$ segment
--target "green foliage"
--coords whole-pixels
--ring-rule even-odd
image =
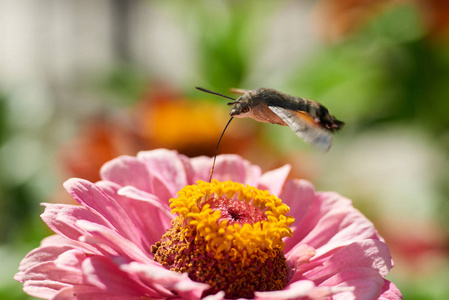
[[[147,87],[148,79],[145,75],[136,68],[135,68],[130,65],[118,64],[106,74],[105,78],[103,78],[96,88],[100,89],[100,93],[106,93],[106,98],[119,105],[130,105],[140,100],[140,98]]]
[[[293,87],[309,97],[322,101],[343,119],[358,123],[361,128],[387,122],[404,122],[417,124],[436,134],[441,134],[449,128],[449,119],[447,113],[449,106],[447,99],[449,92],[449,64],[447,58],[448,46],[437,44],[424,35],[421,19],[413,5],[405,5],[392,8],[374,19],[354,35],[336,44],[323,47],[300,71],[297,76],[292,76],[289,86]]]
[[[230,87],[241,87],[242,81],[249,76],[249,70],[254,60],[254,55],[259,52],[261,45],[261,39],[268,26],[266,19],[276,7],[275,2],[263,2],[252,0],[250,1],[216,1],[212,3],[208,1],[174,1],[170,3],[163,3],[164,9],[170,9],[171,13],[175,12],[180,25],[188,27],[192,43],[196,46],[200,81],[205,82],[208,88],[223,92],[228,92]]]

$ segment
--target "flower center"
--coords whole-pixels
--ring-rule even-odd
[[[284,245],[282,238],[292,236],[291,224],[295,221],[292,217],[284,215],[290,210],[280,199],[266,191],[231,181],[221,182],[213,179],[211,183],[200,181],[195,185],[186,186],[178,192],[177,198],[170,199],[172,214],[178,214],[177,218],[172,222],[172,226],[152,248],[154,260],[171,270],[182,273],[187,272],[192,280],[209,284],[210,288],[202,295],[204,296],[224,290],[227,298],[252,298],[255,291],[282,290],[287,284],[287,266],[283,251]]]

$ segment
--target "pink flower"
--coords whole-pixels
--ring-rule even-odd
[[[249,273],[248,282],[268,271],[267,282],[277,277],[275,284],[283,284],[278,290],[270,290],[271,283],[266,284],[259,279],[251,282],[259,287],[247,293],[257,299],[322,299],[332,295],[332,299],[402,299],[401,294],[394,284],[384,279],[392,266],[389,250],[373,226],[360,212],[353,208],[351,201],[333,192],[315,192],[311,183],[301,180],[285,181],[290,168],[286,166],[262,174],[260,168],[235,155],[218,156],[214,176],[219,181],[233,180],[223,183],[195,182],[208,179],[211,165],[211,157],[188,158],[166,149],[138,153],[137,157],[123,156],[106,163],[101,170],[102,181],[95,183],[80,179],[69,179],[64,187],[80,205],[46,204],[42,219],[57,234],[43,240],[40,247],[30,252],[22,261],[15,279],[24,283],[24,291],[35,297],[51,299],[199,299],[203,296],[209,299],[225,299],[225,294],[211,279],[209,270],[224,272],[219,278],[238,281],[239,277],[232,273],[236,265],[232,265],[233,257],[240,263],[251,262],[251,267],[238,271],[247,274],[251,268],[258,271],[254,274]],[[208,203],[189,213],[184,206],[192,206],[185,200],[195,194],[195,202],[201,202],[195,193],[200,193]],[[245,230],[262,219],[264,225],[245,237]],[[232,282],[225,282],[226,294],[236,298],[240,291],[232,291]],[[267,217],[257,209],[256,198],[266,203]],[[195,253],[195,259],[189,262],[173,259],[189,253]],[[228,217],[223,211],[223,203],[234,205]],[[252,198],[252,202],[238,201],[228,202],[233,198]],[[209,222],[210,230],[195,224],[205,224],[204,213]],[[192,265],[196,268],[203,265],[202,273],[192,272]],[[222,234],[211,232],[214,226],[222,228]],[[170,213],[171,208],[184,218],[179,219]],[[273,224],[279,225],[280,229],[264,230]],[[171,236],[181,233],[183,238],[170,240]],[[216,215],[220,217],[220,223],[209,219]],[[197,236],[193,236],[186,228],[193,228]],[[182,246],[178,254],[169,251]],[[280,269],[285,270],[285,277],[278,274]],[[186,246],[195,244],[194,248],[186,251]],[[203,278],[209,283],[193,281]],[[266,261],[259,269],[258,261]],[[231,262],[225,268],[222,262]],[[177,269],[182,271],[174,272],[167,268]],[[246,278],[238,284],[247,284]],[[289,216],[284,216],[288,209],[290,205]],[[239,231],[237,238],[231,234]],[[267,254],[267,261],[260,257]],[[211,240],[218,243],[207,244]]]

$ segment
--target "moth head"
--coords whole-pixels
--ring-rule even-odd
[[[239,118],[243,118],[247,116],[247,115],[251,110],[250,106],[248,105],[248,101],[246,101],[238,99],[237,101],[228,103],[228,105],[232,105],[232,107],[230,111],[230,116]]]
[[[331,131],[339,131],[345,124],[344,122],[340,121],[333,117],[333,121],[331,127]]]

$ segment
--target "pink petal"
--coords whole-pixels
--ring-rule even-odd
[[[309,279],[320,285],[324,285],[333,286],[345,282],[346,279],[342,278],[343,271],[350,275],[352,270],[356,273],[360,273],[362,268],[366,270],[362,272],[373,272],[379,275],[379,277],[383,286],[383,281],[382,277],[386,275],[391,268],[391,256],[387,247],[383,242],[376,240],[365,240],[363,241],[357,242],[342,248],[335,253],[331,258],[326,260],[308,271],[298,270],[298,272],[303,272],[302,277]],[[325,280],[329,281],[332,277],[332,284],[324,284]],[[362,280],[366,280],[361,276]]]
[[[334,296],[334,299],[339,299],[343,300],[350,299],[377,299],[381,291],[381,288],[383,284],[383,279],[375,270],[362,267],[361,267],[343,271],[333,276],[319,285],[322,287],[353,287],[354,290],[343,293]]]
[[[285,247],[284,252],[288,252],[293,247],[299,244],[303,237],[300,232],[297,228],[300,226],[307,226],[303,223],[303,219],[306,217],[315,201],[315,191],[313,186],[310,182],[303,180],[291,180],[287,181],[281,194],[280,198],[284,203],[290,207],[289,215],[293,216],[295,220],[292,227],[293,231],[293,237],[285,239],[286,246]]]
[[[133,231],[138,235],[138,239],[133,242],[149,251],[152,245],[160,239],[167,229],[171,227],[171,221],[174,217],[171,213],[168,201],[162,201],[154,195],[135,188],[132,186],[121,187],[110,182],[101,181],[94,184],[123,207],[126,208],[126,213],[128,217],[132,222],[134,227]]]
[[[52,235],[45,238],[41,241],[41,247],[54,246],[62,247],[65,246],[69,246],[73,248],[75,248],[80,245],[74,241],[72,241],[63,237],[60,235],[54,234],[56,235]]]
[[[147,297],[151,298],[152,297],[156,298],[157,294],[147,287],[139,283],[138,279],[128,273],[123,271],[114,263],[109,258],[102,256],[91,256],[83,261],[82,268],[88,282],[104,291],[106,291],[114,295],[135,296]]]
[[[324,299],[327,297],[332,296],[331,299],[350,299],[349,297],[347,298],[342,298],[341,295],[352,295],[352,293],[355,289],[351,286],[320,286],[316,287],[310,292],[308,297],[312,299],[320,299],[318,300]]]
[[[283,190],[280,196],[281,200],[291,208],[289,214],[295,218],[295,226],[302,222],[303,218],[308,214],[311,207],[315,200],[315,191],[313,185],[309,182],[305,180],[290,180],[286,182]]]
[[[221,155],[217,156],[213,178],[221,181],[225,181],[229,180],[253,186],[257,186],[261,173],[260,167],[253,165],[246,160],[242,159],[240,156],[228,154],[229,155]],[[199,157],[190,159],[195,174],[194,178],[197,180],[209,181],[210,173],[213,160],[212,158]]]
[[[397,287],[391,282],[387,280],[384,279],[384,283],[381,294],[378,299],[379,300],[402,300],[403,298],[401,293]]]
[[[259,292],[255,292],[255,298],[253,299],[267,300],[290,299],[301,299],[308,296],[310,292],[312,292],[316,285],[311,281],[303,280],[305,281],[299,281],[289,285],[288,287],[283,290],[277,291]]]
[[[41,247],[39,248],[50,247],[67,247],[77,249],[82,251],[87,254],[100,254],[105,252],[103,251],[99,251],[98,248],[91,246],[93,245],[83,243],[83,242],[78,241],[70,240],[60,235],[55,234],[45,238],[41,241]],[[81,240],[81,235],[80,238]]]
[[[288,175],[291,169],[291,165],[286,165],[284,166],[267,172],[262,175],[259,180],[258,188],[264,190],[269,190],[271,194],[278,196],[281,192]]]
[[[149,287],[156,292],[160,294],[161,297],[165,297],[169,298],[173,297],[173,293],[171,291],[175,285],[177,283],[183,280],[187,276],[182,274],[170,271],[166,269],[159,264],[143,264],[135,262],[132,262],[128,264],[124,264],[120,266],[121,270],[125,271],[138,277],[145,285]]]
[[[302,265],[310,262],[310,260],[316,253],[315,249],[305,244],[299,244],[291,250],[286,256],[288,265],[292,269],[296,269],[300,267]]]
[[[152,210],[157,210],[167,218],[171,220],[174,216],[171,214],[171,210],[168,202],[161,202],[157,196],[145,192],[137,189],[131,186],[127,186],[117,190],[117,195],[124,196],[131,199],[137,200],[141,202],[145,202],[152,206]],[[124,201],[129,201],[128,199]]]
[[[152,244],[157,242],[171,225],[171,221],[175,218],[171,213],[167,202],[166,204],[162,204],[155,196],[136,189],[133,187],[128,186],[119,190],[118,194],[127,198],[128,208],[127,212],[131,219],[133,219],[136,226],[140,231],[143,239],[146,241],[146,245],[150,249]]]
[[[151,177],[150,191],[143,190],[131,185],[124,186],[130,188],[131,188],[143,194],[141,195],[152,195],[147,197],[150,199],[156,200],[166,206],[169,211],[168,200],[172,197],[172,193],[164,183],[162,183],[160,179],[156,177]],[[94,184],[104,192],[104,193],[113,198],[120,203],[120,199],[117,199],[117,193],[123,186],[110,181],[106,181],[102,180],[104,181],[99,181]]]
[[[60,204],[44,204],[42,205],[46,206],[44,213],[40,215],[42,219],[55,233],[65,237],[81,247],[88,250],[93,253],[97,253],[96,249],[88,244],[79,242],[80,237],[87,233],[81,229],[75,224],[79,220],[86,220],[106,226],[109,226],[108,222],[99,215],[92,211],[90,211],[84,207],[80,206]]]
[[[92,244],[103,250],[110,255],[118,255],[134,260],[149,263],[153,262],[151,258],[152,254],[143,252],[136,244],[120,235],[115,231],[107,227],[97,224],[82,220],[80,220],[75,224],[80,228],[91,234],[82,237],[81,240],[82,241]],[[113,250],[112,253],[109,249]]]
[[[205,290],[209,288],[209,285],[193,281],[187,278],[186,279],[178,283],[174,286],[174,289],[179,296],[183,299],[188,300],[197,300],[201,299],[202,294]]]
[[[110,222],[111,226],[107,227],[113,227],[122,235],[128,239],[134,241],[136,244],[141,245],[142,238],[141,234],[133,222],[129,217],[126,211],[128,207],[124,207],[113,198],[109,196],[95,185],[88,181],[80,179],[70,179],[63,184],[71,196],[81,204],[97,212]]]
[[[139,296],[129,296],[129,297],[121,295],[117,296],[118,295],[113,295],[94,286],[84,285],[80,286],[72,286],[66,287],[60,290],[51,300],[71,300],[75,299],[90,300],[140,300],[143,299]]]
[[[179,155],[179,158],[182,162],[183,163],[187,179],[187,184],[190,185],[195,184],[196,182],[195,178],[194,180],[195,173],[191,164],[191,159],[184,155]]]
[[[206,297],[202,299],[205,300],[220,300],[225,299],[225,295],[224,291],[219,291],[221,292],[216,293],[218,294],[206,296]]]
[[[160,203],[169,203],[170,198],[176,197],[176,193],[180,190],[174,190],[172,186],[170,186],[170,183],[161,178],[154,176],[152,179],[153,191],[152,193],[158,197]]]
[[[101,180],[102,181],[96,181],[94,185],[106,195],[112,198],[119,204],[121,204],[119,199],[117,199],[117,195],[118,191],[122,188],[122,186],[114,182]],[[122,207],[125,205],[121,205]]]
[[[288,244],[301,242],[309,245],[313,247],[317,250],[317,255],[321,255],[336,248],[344,246],[359,240],[372,238],[373,239],[380,239],[372,223],[357,210],[352,205],[351,201],[335,193],[318,193],[313,204],[305,217],[298,223],[294,223],[297,228],[291,241],[287,240]]]
[[[64,246],[50,246],[46,247],[40,247],[35,249],[28,253],[25,257],[21,262],[19,268],[19,272],[13,278],[18,281],[23,282],[23,274],[29,269],[36,265],[46,262],[50,262],[55,260],[58,256],[67,251],[72,249],[72,247]]]
[[[104,164],[100,170],[100,174],[102,179],[116,183],[121,186],[125,186],[129,185],[145,191],[152,192],[152,187],[150,183],[150,175],[146,166],[144,162],[135,157],[127,156],[121,156]]]
[[[171,214],[168,202],[162,202],[154,195],[135,188],[131,186],[127,186],[123,188],[110,182],[100,181],[95,184],[110,197],[114,199],[122,207],[124,207],[128,218],[132,221],[134,227],[133,230],[139,238],[133,242],[148,251],[154,243],[158,241],[167,229],[171,227],[171,220],[175,217]]]
[[[147,285],[152,287],[155,289],[160,285],[166,288],[168,290],[173,290],[183,299],[200,299],[203,292],[210,287],[209,285],[193,281],[189,278],[186,273],[182,274],[170,271],[156,265],[141,264],[133,262],[128,265],[123,265],[122,269],[131,273],[132,272],[139,276]]]
[[[52,272],[55,268],[53,262],[46,262],[32,268],[27,272],[23,278],[24,283],[23,288],[24,291],[31,296],[36,297],[49,299],[53,297],[60,289],[70,286],[70,284],[62,283],[58,278],[54,279],[55,275],[59,275],[59,272]]]
[[[61,253],[55,261],[48,261],[37,264],[28,269],[23,273],[24,291],[32,296],[44,298],[50,298],[56,294],[61,289],[73,285],[78,285],[83,284],[83,275],[80,268],[82,262],[86,256],[83,252],[75,249],[74,249]]]
[[[175,197],[177,192],[186,185],[188,184],[187,174],[185,162],[185,159],[175,151],[171,151],[163,149],[154,150],[138,153],[137,158],[144,163],[151,176],[159,179],[160,183],[166,186],[170,192],[170,197]]]
[[[210,176],[213,159],[209,157],[205,156],[198,156],[200,157],[195,157],[190,159],[190,163],[193,169],[193,181],[195,182],[199,180],[206,181],[208,181]]]

